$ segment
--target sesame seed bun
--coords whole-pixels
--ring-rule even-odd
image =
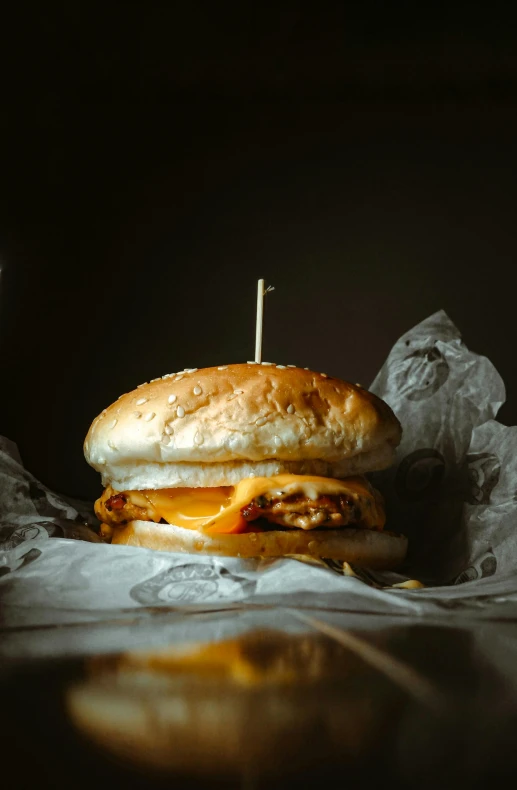
[[[243,557],[280,557],[288,555],[303,555],[319,559],[334,559],[374,569],[397,570],[405,559],[407,549],[407,537],[400,535],[360,528],[305,530],[300,529],[274,530],[252,533],[208,535],[199,531],[171,525],[135,520],[124,527],[114,530],[112,543],[135,546],[165,551]]]
[[[386,468],[391,464],[401,433],[400,424],[387,404],[360,387],[326,375],[290,366],[249,363],[183,371],[152,381],[122,396],[93,421],[84,444],[85,457],[89,464],[101,473],[104,486],[110,484],[117,490],[233,485],[251,475],[271,475],[284,473],[313,474],[340,478]]]

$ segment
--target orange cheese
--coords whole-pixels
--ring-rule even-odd
[[[142,492],[160,516],[169,523],[177,526],[209,532],[243,532],[247,527],[247,523],[241,516],[241,508],[247,505],[256,497],[266,495],[274,497],[287,496],[300,493],[313,500],[323,495],[348,495],[357,500],[369,499],[370,507],[362,508],[362,521],[366,527],[382,526],[384,521],[382,509],[378,505],[375,497],[366,480],[360,477],[353,477],[342,480],[313,476],[283,474],[272,477],[259,477],[244,479],[234,487],[204,488],[179,488],[156,490],[146,490]]]

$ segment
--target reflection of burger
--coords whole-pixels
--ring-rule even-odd
[[[238,638],[210,644],[185,644],[143,652],[133,651],[121,655],[90,659],[85,677],[70,685],[65,698],[68,715],[79,731],[100,748],[118,758],[125,768],[132,766],[185,776],[210,777],[212,781],[236,775],[269,777],[304,772],[312,767],[321,772],[322,763],[353,767],[374,743],[386,739],[386,719],[401,706],[400,692],[364,662],[332,640],[316,633],[287,635],[273,630],[256,630]]]
[[[290,366],[247,363],[169,374],[122,396],[93,422],[85,441],[85,457],[101,474],[106,489],[95,505],[104,535],[116,543],[174,551],[199,552],[243,557],[301,555],[339,559],[376,568],[395,568],[405,559],[406,538],[383,531],[385,516],[382,498],[362,475],[390,466],[402,431],[394,414],[384,402],[362,388],[325,375]]]

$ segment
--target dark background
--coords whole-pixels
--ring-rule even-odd
[[[74,496],[97,496],[101,481],[82,458],[82,441],[92,419],[116,397],[141,382],[180,369],[253,358],[256,280],[262,276],[277,289],[266,300],[264,359],[307,366],[369,385],[397,336],[442,307],[461,330],[468,347],[491,358],[506,381],[508,400],[500,415],[504,423],[517,423],[517,367],[515,363],[516,272],[517,54],[515,27],[493,6],[426,9],[415,2],[400,7],[364,1],[355,11],[339,3],[321,3],[316,16],[294,2],[273,10],[258,3],[90,3],[78,1],[19,5],[1,25],[2,79],[0,213],[0,332],[2,376],[1,432],[17,442],[27,467],[49,486]]]

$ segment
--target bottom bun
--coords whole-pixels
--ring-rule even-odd
[[[252,557],[280,557],[288,555],[305,555],[316,558],[335,559],[374,569],[396,570],[405,558],[407,550],[407,538],[401,535],[364,529],[345,528],[341,529],[304,531],[299,529],[229,534],[222,533],[210,535],[172,525],[136,520],[119,529],[114,530],[112,543],[135,546],[171,552],[198,553],[247,558]]]

